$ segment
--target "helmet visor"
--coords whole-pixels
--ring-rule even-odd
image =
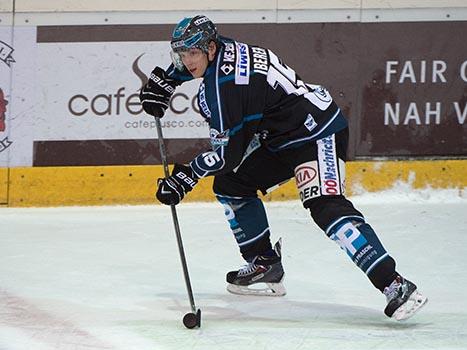
[[[170,54],[172,61],[173,65],[174,63],[175,68],[181,71],[184,69],[184,66],[180,52],[181,51],[176,52],[172,50],[170,53]]]
[[[192,48],[200,48],[196,44],[200,41],[197,34],[195,40],[193,40],[193,36],[188,38],[187,40],[180,39],[171,41],[171,47],[172,49],[170,53],[172,61],[175,67],[181,71],[184,67],[182,59],[182,53],[188,51]],[[202,33],[197,33],[200,34]]]

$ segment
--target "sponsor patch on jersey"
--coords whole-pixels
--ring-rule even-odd
[[[236,43],[237,53],[235,68],[235,85],[249,85],[249,72],[250,60],[248,46],[242,43]]]
[[[223,60],[224,62],[233,63],[235,62],[235,45],[232,43],[227,43],[226,42],[224,51]]]
[[[321,110],[324,111],[329,107],[333,100],[331,95],[330,95],[329,91],[322,86],[319,85],[309,84],[307,82],[306,86],[312,91],[304,96],[312,103]]]
[[[322,86],[318,86],[313,92],[319,100],[320,99],[322,102],[329,103],[332,101],[332,98],[327,89]]]
[[[335,136],[334,134],[317,141],[319,169],[319,174],[321,185],[321,195],[338,195],[343,194],[340,174],[339,171],[339,166],[336,151]]]
[[[234,68],[231,64],[227,63],[224,63],[220,68],[220,69],[225,75],[229,75],[234,69]]]
[[[303,203],[310,199],[320,196],[319,184],[318,167],[318,161],[310,161],[300,165],[295,168],[295,179],[297,188],[299,191],[300,198]]]
[[[308,114],[306,119],[304,123],[304,125],[310,132],[318,125],[311,114]]]
[[[211,127],[210,132],[210,140],[213,151],[222,146],[226,146],[228,144],[229,138],[229,130],[226,130],[221,133],[217,130]]]
[[[211,117],[211,113],[206,100],[205,89],[205,84],[203,83],[201,83],[199,88],[198,95],[198,104],[202,113],[204,117],[210,119]]]

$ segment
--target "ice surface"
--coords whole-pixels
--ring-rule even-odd
[[[403,190],[358,196],[351,198],[375,229],[388,250],[396,259],[401,273],[418,284],[419,289],[430,298],[428,305],[412,319],[402,323],[386,318],[383,313],[385,299],[339,248],[317,228],[299,202],[267,203],[273,239],[282,236],[287,295],[282,298],[234,296],[225,291],[225,272],[243,264],[224,217],[222,207],[214,203],[181,205],[177,207],[196,303],[203,313],[202,329],[188,330],[181,323],[183,315],[190,311],[169,208],[160,206],[0,209],[0,350],[99,349],[145,350],[166,349],[256,349],[357,349],[467,349],[467,200],[463,191]]]

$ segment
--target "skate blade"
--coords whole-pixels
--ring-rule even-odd
[[[286,295],[286,290],[283,284],[281,282],[277,283],[260,283],[248,286],[243,286],[231,284],[227,284],[227,291],[233,294],[240,295],[263,296],[279,297]]]
[[[428,302],[428,298],[423,295],[416,290],[410,295],[410,296],[406,303],[402,305],[396,310],[392,316],[395,320],[400,321],[406,320],[413,316],[417,312]]]

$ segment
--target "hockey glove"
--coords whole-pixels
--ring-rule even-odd
[[[175,164],[171,176],[165,179],[158,179],[158,188],[156,194],[156,198],[162,203],[168,205],[175,205],[181,202],[185,195],[192,190],[198,181],[196,177],[193,173],[190,167],[179,164]]]
[[[174,92],[176,87],[181,84],[177,80],[170,78],[162,68],[156,67],[151,73],[148,81],[144,87],[140,90],[140,101],[145,112],[155,117],[162,118],[168,106],[170,99]]]

